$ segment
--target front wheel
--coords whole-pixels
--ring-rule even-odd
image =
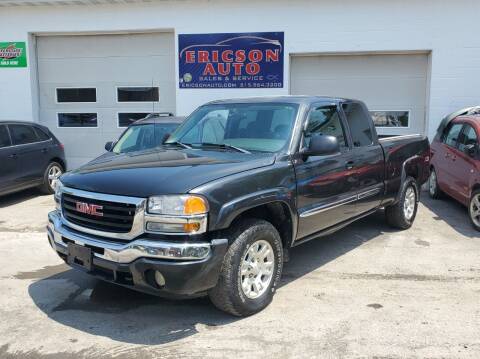
[[[40,188],[41,191],[46,194],[53,194],[55,191],[55,186],[56,182],[58,179],[63,173],[63,168],[59,163],[55,162],[51,162],[46,169],[44,175],[44,179],[43,183]]]
[[[476,230],[480,231],[480,189],[475,191],[474,191],[471,197],[469,205],[469,214],[472,224]]]
[[[393,227],[400,229],[407,229],[411,227],[415,219],[418,207],[418,187],[416,181],[411,177],[407,177],[402,186],[399,201],[393,205],[385,208],[386,219],[388,224]]]
[[[281,238],[275,227],[267,221],[255,219],[248,219],[237,223],[229,235],[231,244],[224,258],[219,279],[216,286],[209,291],[209,296],[214,305],[221,310],[236,316],[247,316],[263,310],[272,300],[276,287],[280,281],[283,263],[283,251]]]
[[[430,174],[428,182],[429,190],[429,194],[432,199],[437,199],[441,197],[441,191],[438,184],[438,178],[436,172],[434,168],[432,168]]]

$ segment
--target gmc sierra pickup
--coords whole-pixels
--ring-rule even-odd
[[[68,264],[103,279],[144,292],[165,296],[186,297],[207,294],[218,308],[234,315],[245,316],[260,311],[269,304],[280,281],[283,264],[291,247],[333,232],[383,207],[387,222],[398,229],[408,229],[415,219],[421,186],[429,177],[429,144],[427,138],[415,135],[378,139],[373,122],[365,105],[361,101],[323,97],[287,97],[281,97],[215,101],[199,107],[160,147],[144,151],[123,153],[110,152],[73,171],[61,176],[55,192],[56,210],[49,214],[48,235],[50,245]]]

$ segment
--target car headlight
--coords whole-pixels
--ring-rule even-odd
[[[165,195],[149,197],[148,201],[147,212],[154,216],[148,216],[146,226],[147,230],[151,232],[170,234],[198,234],[206,231],[207,215],[209,208],[207,200],[200,196],[194,195]]]
[[[56,208],[59,209],[61,208],[61,197],[63,190],[64,187],[62,182],[58,179],[57,179],[54,184],[55,191],[54,195],[54,199],[56,203]]]

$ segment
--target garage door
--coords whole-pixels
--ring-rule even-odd
[[[68,36],[42,36],[37,38],[38,71],[40,103],[40,122],[50,128],[64,144],[69,168],[74,168],[103,153],[105,142],[116,139],[128,123],[151,112],[175,112],[175,97],[174,38],[172,33],[139,34]]]
[[[385,135],[420,133],[424,134],[426,130],[425,110],[428,58],[428,54],[400,55],[331,55],[319,56],[291,56],[291,93],[298,95],[325,95],[352,98],[364,101],[371,111],[379,133]]]

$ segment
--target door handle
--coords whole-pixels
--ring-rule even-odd
[[[348,161],[347,163],[346,161],[345,168],[348,170],[350,170],[354,168],[354,161]]]
[[[14,153],[14,154],[9,155],[9,158],[16,159],[18,158],[18,155]]]
[[[47,151],[47,148],[44,148],[40,151],[43,153],[47,153],[48,149]]]

